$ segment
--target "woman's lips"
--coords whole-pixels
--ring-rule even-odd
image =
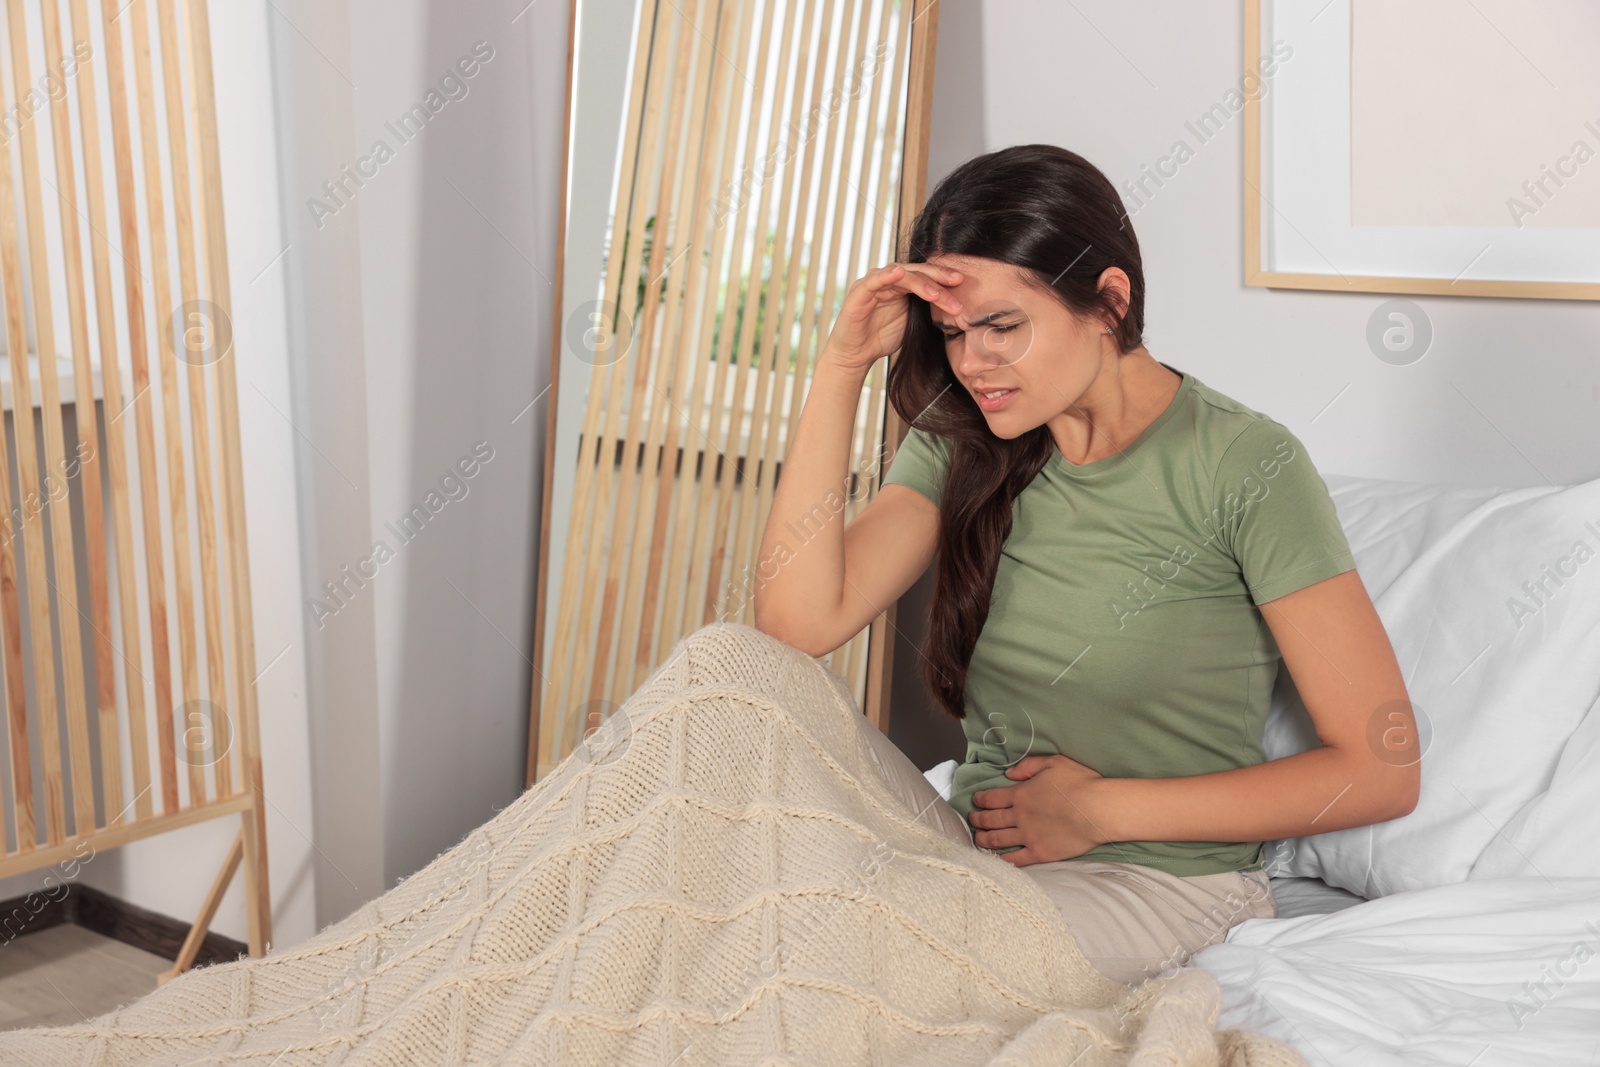
[[[982,393],[975,393],[980,408],[985,411],[997,410],[1007,404],[1019,390],[1009,389],[999,396],[992,399]]]

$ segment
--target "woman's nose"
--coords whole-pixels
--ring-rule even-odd
[[[965,333],[957,343],[960,347],[956,368],[958,374],[968,378],[975,377],[996,366],[1003,366],[1012,361],[1003,347],[991,342],[989,331],[980,329]]]

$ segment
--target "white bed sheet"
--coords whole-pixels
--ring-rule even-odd
[[[1296,876],[1270,876],[1270,883],[1277,906],[1277,918],[1286,918],[1329,913],[1363,902],[1368,899],[1340,887],[1330,886],[1319,878]]]
[[[1505,877],[1397,893],[1322,914],[1248,919],[1229,931],[1228,940],[1200,951],[1190,962],[1216,974],[1225,996],[1218,1025],[1262,1031],[1295,1048],[1315,1067],[1592,1067],[1600,1062],[1600,878]]]

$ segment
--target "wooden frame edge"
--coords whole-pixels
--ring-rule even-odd
[[[81,857],[76,852],[78,845],[86,843],[93,848],[114,848],[195,824],[234,814],[246,815],[254,811],[253,795],[246,791],[241,791],[228,798],[137,821],[125,822],[118,827],[97,829],[90,833],[69,837],[58,844],[40,846],[28,852],[14,854],[0,861],[0,877],[9,877]]]
[[[913,23],[925,17],[928,23],[920,35],[912,25],[908,100],[919,99],[923,104],[915,113],[908,109],[905,142],[902,148],[902,177],[895,231],[895,257],[902,255],[906,231],[926,200],[929,144],[939,15],[938,0],[912,0]],[[889,735],[894,653],[893,635],[897,633],[898,599],[869,625],[865,715],[885,736]],[[886,403],[883,443],[893,443],[889,458],[900,446],[909,428],[892,404]],[[888,357],[891,362],[899,356],[898,351]]]
[[[524,789],[531,788],[537,777],[543,679],[545,615],[549,581],[549,554],[557,423],[554,407],[558,394],[564,289],[564,259],[569,201],[575,65],[575,41],[579,0],[569,0],[569,23],[567,49],[567,89],[564,110],[561,191],[557,231],[556,264],[553,293],[548,392],[551,398],[546,423],[540,527],[533,619],[532,677],[530,687],[529,728],[524,777]]]
[[[273,937],[264,785],[260,736],[253,604],[236,367],[239,354],[235,346],[218,361],[221,467],[226,473],[224,516],[229,558],[229,593],[233,624],[232,641],[239,682],[238,732],[241,736],[241,778],[247,803],[243,821],[245,885],[250,953],[254,956],[264,955]],[[210,239],[206,267],[210,293],[231,323],[233,305],[216,104],[214,69],[208,0],[185,0],[183,11],[199,47],[193,47],[196,106],[196,138],[202,177],[201,207]]]
[[[1252,287],[1348,292],[1473,297],[1505,297],[1529,299],[1600,300],[1600,283],[1511,281],[1466,279],[1453,281],[1445,279],[1387,276],[1347,276],[1340,278],[1324,275],[1259,270],[1245,277],[1245,284]]]

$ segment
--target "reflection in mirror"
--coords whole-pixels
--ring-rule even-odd
[[[741,0],[665,3],[576,0],[567,211],[546,509],[536,628],[537,663],[530,782],[556,764],[628,698],[681,637],[714,620],[753,623],[753,592],[782,558],[756,559],[774,487],[817,354],[851,280],[894,257],[910,128],[920,133],[911,160],[921,197],[921,123],[906,120],[926,109],[928,78],[921,76],[934,22],[909,0]],[[878,488],[886,409],[881,360],[861,393],[845,493],[823,505],[819,521],[849,522]],[[865,707],[869,649],[881,619],[823,661],[847,680]],[[816,532],[796,529],[788,540],[791,552]]]

